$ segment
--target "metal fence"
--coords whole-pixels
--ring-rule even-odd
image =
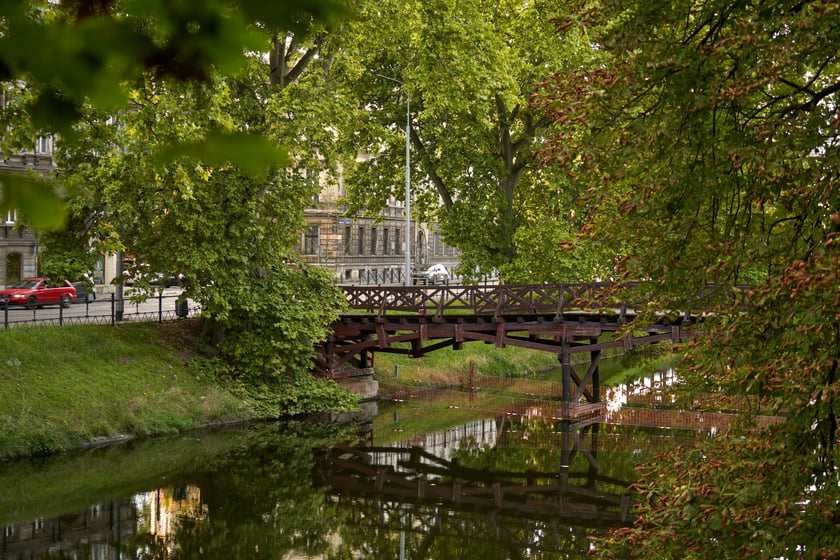
[[[142,301],[129,297],[117,298],[115,294],[97,301],[73,303],[66,307],[56,304],[48,304],[31,310],[24,307],[8,306],[2,308],[3,328],[7,329],[16,326],[42,324],[61,325],[84,324],[114,325],[125,322],[148,321],[160,322],[195,316],[199,310],[198,306],[190,300],[182,298],[181,294],[168,294],[160,293]]]

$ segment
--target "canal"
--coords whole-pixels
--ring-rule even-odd
[[[446,559],[583,558],[590,547],[589,537],[632,522],[632,499],[627,487],[634,479],[634,465],[662,448],[690,441],[696,431],[596,424],[575,428],[528,413],[500,415],[464,408],[433,407],[428,403],[379,403],[349,422],[326,416],[205,430],[172,437],[126,443],[61,456],[0,464],[0,559],[67,558],[87,559],[252,558],[292,559],[307,558]]]

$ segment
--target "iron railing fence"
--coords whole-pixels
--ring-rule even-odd
[[[126,298],[117,299],[115,294],[111,294],[109,298],[91,302],[74,303],[65,308],[60,305],[52,304],[30,309],[23,307],[7,306],[0,309],[4,329],[26,325],[71,325],[76,324],[115,325],[119,323],[142,321],[150,322],[154,321],[161,322],[194,316],[198,313],[199,309],[195,303],[178,295],[160,293],[143,301]]]

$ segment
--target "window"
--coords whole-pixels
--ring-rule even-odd
[[[390,254],[389,239],[389,230],[388,228],[384,228],[383,233],[383,254],[386,255]]]
[[[402,246],[401,241],[401,232],[400,228],[395,228],[394,242],[395,246],[395,254],[398,255],[403,254]]]
[[[36,142],[36,153],[41,154],[50,154],[50,137],[39,137]]]
[[[350,255],[352,251],[352,229],[350,226],[346,226],[344,230],[344,251],[346,255]]]
[[[364,226],[359,226],[358,231],[358,255],[364,255]]]
[[[319,247],[319,226],[310,226],[306,228],[304,235],[304,249],[303,253],[306,255],[316,255]]]
[[[11,285],[21,281],[23,266],[22,255],[18,253],[11,253],[6,256],[5,267],[6,265],[6,279],[5,281],[7,285]]]
[[[370,245],[370,255],[376,255],[377,249],[377,230],[376,226],[371,228]]]
[[[17,215],[17,211],[16,209],[12,209],[7,212],[6,221],[8,223],[15,223],[16,221]]]

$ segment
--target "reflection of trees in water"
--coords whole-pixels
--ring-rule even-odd
[[[598,510],[619,513],[622,485],[602,475],[617,477],[625,469],[612,467],[622,454],[600,454],[592,446],[592,429],[583,432],[581,442],[601,466],[598,473],[580,448],[536,448],[537,436],[559,431],[558,425],[536,418],[514,422],[501,418],[490,421],[511,436],[502,446],[480,447],[477,440],[460,440],[447,472],[436,470],[445,466],[439,458],[413,464],[405,484],[414,484],[411,496],[377,495],[372,491],[348,493],[338,483],[325,486],[316,466],[323,450],[354,437],[334,426],[288,423],[251,426],[233,442],[205,440],[206,454],[194,454],[174,467],[145,473],[143,480],[164,480],[174,485],[164,495],[173,501],[185,498],[179,489],[187,486],[200,488],[200,502],[183,509],[168,535],[146,531],[101,542],[127,557],[153,560],[202,557],[235,558],[281,558],[296,554],[325,558],[399,558],[401,541],[408,558],[522,558],[526,557],[557,558],[586,553],[588,536],[603,531],[613,521],[596,519]],[[422,478],[431,484],[448,485],[450,499],[454,483],[473,493],[474,501],[463,499],[458,507],[439,499],[418,500],[416,481]],[[526,484],[544,485],[564,480],[571,490],[563,494],[560,488],[525,490]],[[80,558],[92,557],[89,548],[77,548]],[[365,482],[375,491],[376,469]],[[582,514],[577,521],[567,514],[577,507]],[[140,457],[127,453],[123,460],[134,464]],[[138,501],[124,500],[128,507],[138,508]],[[119,470],[123,463],[112,458],[108,460]],[[156,458],[166,451],[154,446]],[[558,478],[568,464],[566,479]],[[532,482],[521,473],[532,471]],[[358,463],[370,469],[370,459]],[[176,458],[175,447],[167,457]],[[410,454],[402,459],[411,462]],[[124,526],[138,527],[136,522]]]
[[[171,454],[157,444],[148,458],[153,461],[163,455],[178,465],[173,468],[149,467],[139,475],[146,490],[149,480],[173,483],[172,487],[140,492],[132,498],[124,497],[56,518],[20,524],[21,528],[36,527],[44,537],[42,546],[29,538],[14,549],[16,556],[11,556],[10,540],[0,551],[0,558],[37,557],[49,549],[55,551],[57,542],[72,558],[114,558],[118,556],[148,560],[206,557],[217,558],[282,558],[293,551],[315,556],[325,554],[336,546],[333,541],[336,527],[342,523],[340,510],[324,506],[323,491],[312,484],[313,448],[348,439],[355,441],[355,427],[343,428],[332,425],[287,422],[249,426],[246,434],[240,429],[232,440],[217,441],[213,438],[202,440],[204,454],[192,454],[183,462],[175,451],[184,447],[173,440]],[[163,527],[138,519],[141,514],[161,517],[156,504],[144,502],[140,497],[151,495],[168,497],[157,504],[184,498],[184,486],[200,489],[200,502],[180,510],[173,505],[166,511],[177,515],[177,521]],[[111,471],[115,475],[128,464],[142,463],[144,458],[125,448],[108,450],[107,455]],[[135,491],[141,490],[131,480],[115,485],[109,481],[107,471],[97,463],[97,481],[114,493],[124,485]],[[68,478],[63,485],[75,488],[76,479]],[[82,504],[89,496],[80,491],[79,499]]]
[[[557,520],[527,518],[452,509],[435,505],[427,505],[403,502],[384,502],[369,498],[342,498],[335,504],[350,512],[350,517],[339,529],[344,554],[336,552],[327,557],[331,559],[355,557],[374,558],[404,558],[412,560],[445,560],[462,558],[488,560],[538,557],[546,560],[585,556],[589,546],[588,537],[607,529],[567,524]]]
[[[339,520],[323,507],[323,494],[312,486],[313,448],[323,444],[332,444],[339,436],[337,427],[298,424],[294,426],[280,425],[278,433],[258,434],[248,444],[227,455],[206,471],[200,482],[209,514],[209,523],[199,522],[185,525],[179,539],[179,546],[186,559],[209,553],[212,557],[238,558],[281,557],[293,550],[312,555],[325,553],[330,546],[329,538]]]

